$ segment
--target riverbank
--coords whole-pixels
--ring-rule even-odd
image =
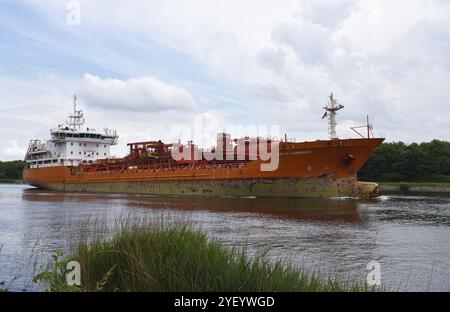
[[[280,261],[270,261],[263,250],[252,257],[247,256],[246,250],[242,248],[226,248],[217,240],[208,237],[202,232],[183,225],[175,226],[155,226],[144,229],[123,229],[117,233],[108,241],[80,242],[72,253],[62,261],[60,251],[53,256],[54,263],[49,264],[50,270],[39,274],[34,278],[45,283],[49,291],[57,292],[62,291],[161,291],[166,292],[217,291],[261,292],[266,291],[324,292],[337,291],[372,291],[365,283],[343,283],[337,280],[321,280],[316,274]],[[68,261],[79,261],[81,270],[81,287],[67,285],[65,268]]]
[[[0,184],[24,184],[24,181],[21,179],[0,179]]]
[[[446,193],[450,193],[450,183],[416,182],[380,182],[381,191],[392,191],[415,192],[427,192]]]

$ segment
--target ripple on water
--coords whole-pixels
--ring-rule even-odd
[[[268,256],[272,259],[284,259],[318,272],[322,275],[365,280],[367,262],[377,260],[381,264],[383,284],[398,290],[439,290],[450,291],[450,241],[450,198],[426,195],[414,196],[391,194],[367,201],[342,198],[336,199],[285,199],[168,197],[140,195],[59,193],[39,190],[20,185],[0,185],[0,247],[0,281],[13,290],[39,290],[38,286],[29,283],[38,266],[45,263],[56,248],[66,246],[71,236],[97,218],[106,218],[112,227],[115,219],[130,215],[152,219],[176,220],[187,221],[195,227],[200,228],[229,246],[246,246],[251,254],[262,248],[268,248]]]

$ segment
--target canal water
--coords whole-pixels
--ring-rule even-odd
[[[71,237],[95,219],[110,220],[131,216],[162,221],[183,221],[203,230],[230,246],[246,246],[250,254],[267,249],[269,258],[287,260],[294,264],[317,272],[323,277],[338,277],[342,280],[352,280],[365,281],[370,260],[380,263],[381,283],[385,289],[395,291],[450,291],[450,198],[443,195],[417,194],[386,194],[378,199],[367,201],[348,199],[319,199],[315,200],[283,199],[170,197],[61,193],[42,190],[22,185],[0,185],[0,286],[15,291],[39,291],[41,286],[32,282],[32,278],[49,259],[57,248],[66,248]]]

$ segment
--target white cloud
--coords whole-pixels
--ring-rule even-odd
[[[442,94],[450,77],[450,59],[448,55],[450,36],[449,1],[414,1],[307,0],[273,1],[212,1],[204,0],[182,1],[118,1],[80,0],[82,13],[81,27],[67,31],[81,36],[96,47],[102,47],[101,31],[116,33],[141,43],[156,42],[194,60],[207,70],[206,86],[210,75],[227,85],[243,102],[238,106],[230,105],[214,113],[221,122],[227,122],[228,115],[239,115],[250,123],[278,124],[285,130],[296,133],[300,139],[313,139],[326,137],[326,123],[320,119],[322,108],[331,90],[346,107],[339,115],[340,133],[347,134],[347,125],[364,123],[366,113],[370,114],[377,129],[386,133],[389,140],[421,141],[436,138],[449,140],[450,125],[444,115],[449,115],[450,99]],[[89,70],[81,84],[81,100],[91,106],[92,121],[111,122],[121,128],[123,140],[147,136],[157,137],[166,135],[165,130],[176,124],[189,124],[195,117],[195,112],[200,111],[207,113],[214,104],[212,99],[231,100],[222,98],[224,94],[203,97],[189,77],[183,77],[186,83],[162,82],[150,67],[136,73],[119,71],[122,77],[136,77],[120,80],[111,75],[111,79],[99,78],[97,72]],[[117,42],[118,49],[112,49],[106,58],[101,51],[89,50],[89,62],[118,63],[117,68],[139,68],[143,59],[121,53],[121,42]],[[59,0],[41,1],[35,0],[35,8],[45,12],[63,28],[65,20],[65,5]],[[71,46],[60,53],[77,49]],[[195,87],[184,90],[178,85]],[[145,120],[151,120],[152,126],[146,125]],[[58,79],[64,78],[58,72]]]
[[[42,80],[24,80],[0,79],[0,117],[3,121],[0,134],[0,142],[0,160],[6,160],[23,159],[28,144],[31,139],[38,139],[47,140],[50,136],[49,130],[64,122],[67,116],[72,111],[72,95],[74,90],[81,89],[86,82],[84,78],[66,81],[58,80],[42,75]],[[200,119],[204,128],[222,129],[224,113],[208,110],[194,110],[192,100],[187,101],[188,106],[183,106],[173,109],[168,104],[158,110],[144,102],[135,101],[134,105],[142,105],[138,109],[130,104],[125,105],[119,109],[112,109],[108,101],[102,106],[97,98],[88,98],[83,95],[78,96],[78,108],[84,110],[86,122],[86,126],[101,129],[105,127],[117,129],[119,136],[119,144],[112,149],[114,155],[120,157],[125,155],[127,151],[126,143],[135,141],[152,140],[162,140],[168,142],[175,142],[179,139],[186,141],[194,138],[195,132],[174,133],[176,126],[191,130]],[[132,96],[141,96],[140,91],[132,92],[135,88],[139,89],[141,82],[147,87],[148,76],[142,81],[138,78],[134,78],[124,81],[116,80],[122,87],[130,81],[141,81],[128,90],[119,89],[131,97],[127,103],[133,103]],[[184,94],[187,99],[191,98],[190,94],[178,87],[160,82],[158,78],[152,78],[152,83],[158,81],[154,85],[164,90],[159,92],[180,92],[182,101]],[[210,143],[207,138],[195,137],[197,143],[202,143],[207,147]],[[110,89],[103,90],[113,93],[118,92]],[[100,80],[102,82],[108,82],[108,79]],[[119,105],[112,99],[112,104]],[[172,99],[177,97],[166,96]]]
[[[428,18],[426,9],[426,1],[416,0],[398,0],[394,1],[384,0],[370,0],[368,1],[360,1],[348,18],[342,21],[342,25],[336,31],[336,35],[346,39],[352,44],[354,49],[371,54],[380,54],[388,51],[394,43],[407,33],[410,28]]]
[[[193,110],[197,109],[197,104],[192,95],[186,89],[163,82],[154,77],[146,77],[132,78],[128,80],[110,79],[105,79],[86,73],[84,76],[81,87],[81,95],[85,100],[89,106],[132,111],[142,111],[153,112],[169,110]]]
[[[23,147],[20,147],[18,142],[14,140],[9,140],[2,144],[3,145],[1,149],[2,150],[2,154],[9,158],[14,159],[23,159],[25,155]]]
[[[272,40],[276,43],[282,46],[287,46],[292,48],[302,60],[303,62],[315,65],[320,64],[327,65],[334,48],[334,43],[332,40],[332,32],[327,28],[306,20],[301,20],[294,23],[280,23],[272,30]]]
[[[342,0],[338,1],[334,0],[323,0],[319,1],[315,0],[305,0],[303,1],[299,1],[298,15],[303,18],[321,26],[333,29],[340,23],[348,17],[355,8],[357,2],[353,0]]]

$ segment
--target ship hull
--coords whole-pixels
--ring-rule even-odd
[[[80,172],[74,173],[71,168],[62,166],[32,169],[25,169],[23,175],[24,179],[28,184],[46,189],[69,192],[125,193],[130,194],[210,196],[237,196],[310,198],[315,197],[351,197],[368,198],[377,196],[379,188],[376,183],[357,182],[357,171],[367,160],[378,145],[382,143],[383,139],[348,139],[350,140],[321,141],[285,144],[280,150],[279,165],[276,171],[261,171],[260,166],[262,162],[258,160],[249,162],[246,166],[233,168],[201,167],[184,168],[183,170],[152,170],[143,168],[118,172],[96,172],[88,174]],[[344,160],[351,154],[354,158],[349,164]]]
[[[133,194],[166,195],[207,196],[262,197],[318,198],[325,197],[347,197],[370,198],[378,196],[378,185],[375,183],[358,182],[351,179],[344,179],[333,180],[323,179],[277,179],[233,180],[196,181],[126,182],[82,183],[56,183],[42,184],[37,186],[45,189],[68,192],[113,193]]]

